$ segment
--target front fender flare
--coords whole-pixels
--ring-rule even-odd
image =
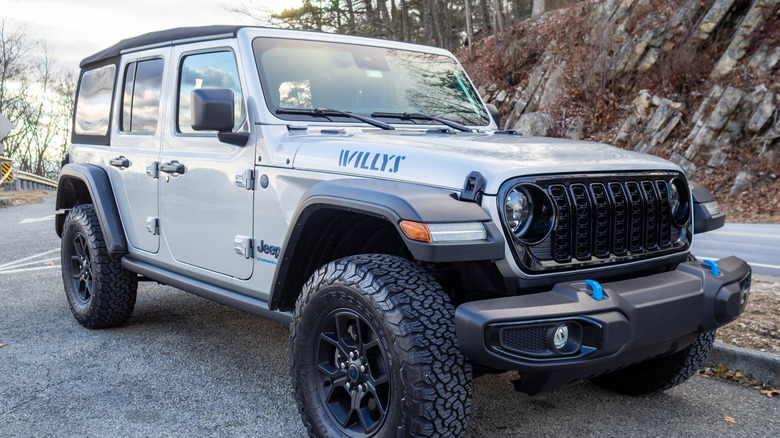
[[[286,282],[291,262],[295,259],[296,251],[301,250],[299,239],[309,219],[322,209],[338,209],[353,213],[360,213],[384,219],[393,225],[414,259],[432,263],[495,260],[504,258],[505,242],[498,228],[491,220],[490,216],[476,203],[459,201],[455,191],[400,182],[356,179],[338,179],[319,183],[311,187],[304,195],[294,215],[286,237],[273,285],[270,303],[272,309],[277,308],[284,294],[298,292],[287,290]],[[483,222],[487,232],[487,240],[473,241],[424,243],[408,239],[398,225],[401,219],[427,223],[458,222]]]

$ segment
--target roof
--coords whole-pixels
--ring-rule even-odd
[[[213,26],[190,27],[183,27],[153,32],[125,39],[113,45],[82,60],[79,67],[83,68],[88,65],[119,56],[123,51],[146,46],[161,45],[171,45],[176,41],[195,38],[229,34],[235,36],[239,29],[247,26],[223,25],[211,25]]]

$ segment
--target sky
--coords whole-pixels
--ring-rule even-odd
[[[32,39],[44,41],[56,61],[58,67],[77,72],[80,60],[123,39],[148,32],[177,27],[219,24],[258,24],[252,19],[229,11],[231,6],[251,3],[278,12],[286,8],[300,6],[302,0],[80,0],[0,0],[0,19],[6,19],[6,26],[24,26],[27,34]]]

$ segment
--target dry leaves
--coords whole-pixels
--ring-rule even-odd
[[[0,348],[7,346],[9,344],[0,344]]]
[[[780,391],[779,391],[776,389],[768,389],[766,390],[760,390],[760,393],[767,396],[767,397],[771,398],[774,396],[780,396]]]
[[[737,422],[735,418],[728,416],[724,416],[723,419],[725,421],[734,424],[738,423]]]

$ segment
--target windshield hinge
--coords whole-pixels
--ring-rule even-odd
[[[461,201],[474,202],[481,205],[482,196],[486,186],[485,180],[481,173],[473,170],[467,177],[465,181],[464,186],[461,192],[460,199]]]
[[[254,190],[254,171],[250,169],[238,169],[235,175],[235,184],[239,187],[244,188],[248,190]]]

